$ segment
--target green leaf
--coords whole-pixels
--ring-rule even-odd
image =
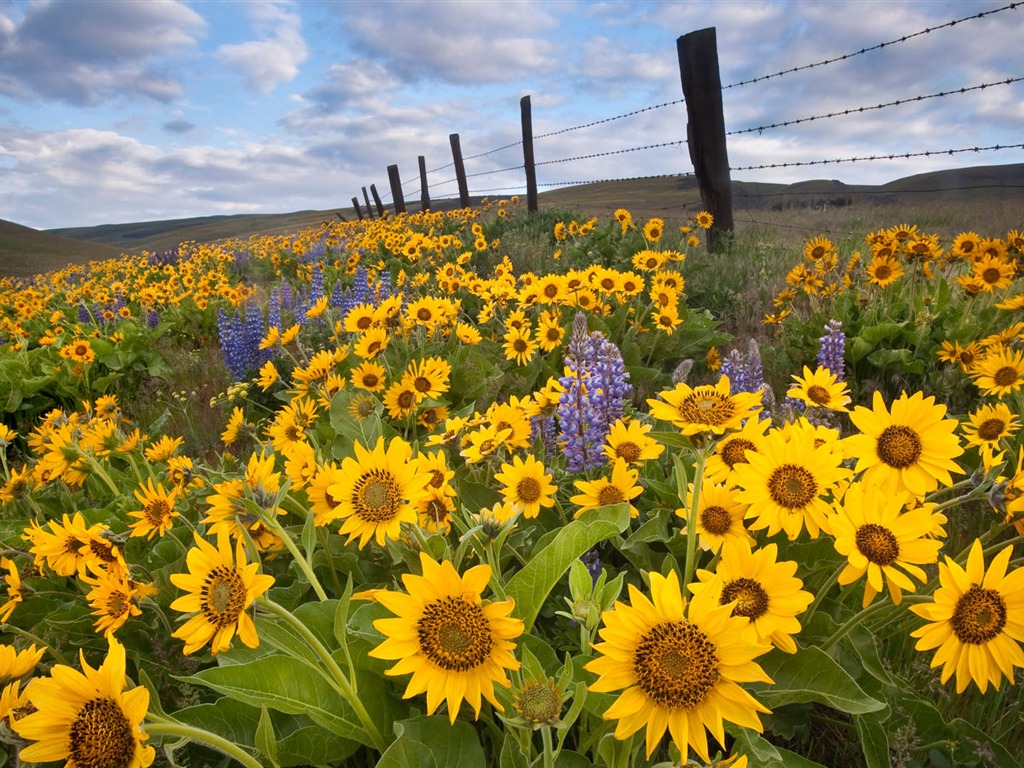
[[[209,731],[243,747],[255,747],[255,734],[260,712],[258,708],[230,698],[222,698],[214,703],[202,704],[182,709],[172,713],[175,720]]]
[[[284,768],[295,766],[320,765],[340,761],[354,753],[359,747],[358,742],[333,734],[318,726],[310,725],[298,729],[280,739],[277,747],[279,763]]]
[[[529,768],[530,763],[526,755],[523,754],[517,735],[516,730],[510,728],[506,729],[499,760],[499,768]]]
[[[853,718],[861,744],[866,768],[888,768],[890,764],[888,735],[884,723],[887,717],[880,713],[867,713]]]
[[[619,504],[588,511],[558,531],[557,536],[545,547],[534,554],[527,566],[515,574],[506,586],[506,594],[515,600],[516,612],[524,621],[524,632],[529,632],[547,596],[569,568],[572,562],[598,543],[622,532],[628,527],[630,519],[628,504]]]
[[[315,516],[313,513],[309,513],[306,518],[302,532],[302,544],[304,553],[307,561],[311,559],[316,548],[317,541],[316,530],[314,523]]]
[[[377,768],[448,768],[453,765],[462,768],[486,768],[487,762],[475,730],[469,723],[457,720],[453,725],[443,716],[416,718],[395,723],[395,731],[398,737],[384,753],[377,764]]]
[[[364,735],[355,715],[323,675],[302,661],[281,655],[271,655],[244,664],[206,669],[182,680],[206,686],[224,695],[255,707],[266,706],[285,713],[306,715],[318,724],[339,735],[356,738]]]
[[[267,760],[275,767],[279,766],[278,759],[277,739],[275,733],[269,710],[266,706],[262,706],[259,721],[255,734],[255,740],[256,746]]]
[[[885,703],[868,696],[845,670],[830,656],[816,647],[806,647],[792,655],[774,651],[769,653],[761,664],[762,668],[776,683],[772,686],[761,684],[751,686],[757,698],[770,709],[800,702],[818,702],[850,714],[861,714],[885,709]]]
[[[810,760],[790,751],[771,744],[759,734],[753,730],[736,726],[731,726],[726,729],[735,737],[733,751],[747,756],[750,765],[759,768],[825,768],[820,764]]]
[[[899,372],[921,375],[925,370],[925,362],[914,354],[912,350],[904,348],[898,349],[878,349],[867,356],[867,361],[872,365],[881,369],[894,368]]]

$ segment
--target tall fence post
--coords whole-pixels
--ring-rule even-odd
[[[694,168],[703,204],[715,218],[709,233],[708,246],[710,251],[719,252],[725,249],[734,227],[730,175],[727,150],[715,27],[711,27],[689,33],[678,38],[677,45],[683,92],[688,116],[687,137],[690,157]]]
[[[396,215],[401,214],[406,212],[406,208],[397,164],[393,164],[388,166],[387,170],[392,194],[394,208]]]
[[[419,155],[418,160],[421,184],[421,210],[425,212],[430,210],[431,204],[428,188],[425,156]]]
[[[363,199],[365,203],[367,218],[372,218],[372,209],[370,203],[369,196],[367,192],[367,189],[364,185],[361,189],[363,195]]]
[[[460,201],[460,207],[465,208],[470,208],[470,201],[467,180],[461,150],[459,134],[454,133],[450,135],[450,143],[453,155],[453,160],[458,184]]]
[[[359,220],[363,220],[363,214],[360,208],[358,199],[355,196],[351,199],[357,216]]]
[[[527,212],[536,212],[538,208],[538,198],[534,156],[534,152],[532,128],[532,114],[530,96],[526,95],[520,99],[523,142],[524,162],[527,192]]]
[[[383,218],[385,214],[385,211],[380,197],[376,188],[375,184],[371,183],[370,187],[370,191],[373,197],[378,214],[378,218]]]

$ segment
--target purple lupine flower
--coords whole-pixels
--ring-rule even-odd
[[[84,302],[81,302],[78,307],[77,313],[78,315],[78,321],[81,323],[86,323],[90,322],[91,318],[90,313],[87,307]]]
[[[842,322],[834,319],[828,322],[825,327],[825,333],[819,340],[820,346],[817,358],[818,367],[826,369],[836,376],[837,381],[845,381],[845,334],[842,329]]]
[[[371,287],[366,268],[360,264],[356,269],[354,277],[353,294],[355,305],[370,303],[373,299],[371,292]]]
[[[611,424],[622,415],[625,396],[632,390],[619,350],[599,332],[587,334],[586,316],[579,312],[574,320],[572,333],[566,354],[566,364],[570,372],[558,380],[565,390],[560,398],[557,412],[560,430],[558,441],[567,460],[567,471],[578,472],[602,465],[606,460],[601,448],[607,437]]]
[[[538,439],[544,447],[545,453],[550,454],[556,449],[557,429],[554,414],[531,417],[531,441],[536,442]]]
[[[309,302],[311,306],[321,299],[325,295],[324,276],[322,265],[318,263],[314,265],[311,276],[311,281],[309,297]]]
[[[282,320],[281,291],[281,287],[276,287],[271,290],[268,302],[268,320],[267,318],[268,327],[276,327],[280,330],[283,330]]]
[[[245,342],[244,323],[235,315],[229,316],[222,307],[218,311],[217,320],[218,330],[222,359],[236,381],[244,380],[248,371],[248,363]]]
[[[281,308],[284,310],[293,310],[295,303],[295,297],[290,283],[283,281],[281,287]]]
[[[159,323],[159,317],[158,313],[156,309],[151,309],[147,314],[147,327],[151,329],[155,329]]]
[[[762,403],[767,410],[773,409],[776,403],[774,393],[764,379],[763,368],[759,347],[752,338],[748,344],[748,351],[746,355],[735,349],[729,352],[723,360],[720,373],[728,377],[731,393],[742,392],[762,392]]]
[[[329,301],[329,306],[337,308],[343,305],[345,294],[342,284],[340,280],[335,280]]]
[[[603,569],[603,564],[601,560],[599,551],[595,546],[581,555],[580,559],[585,565],[595,585]]]

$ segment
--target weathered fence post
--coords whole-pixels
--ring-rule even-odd
[[[526,178],[527,196],[527,212],[536,212],[538,208],[537,186],[534,159],[534,153],[532,129],[532,116],[530,96],[528,95],[521,98],[521,115],[523,142],[524,162]]]
[[[378,214],[378,218],[384,218],[385,212],[381,199],[375,186],[372,182],[370,186],[370,191],[374,199]]]
[[[687,137],[690,157],[694,168],[703,204],[715,219],[708,237],[709,251],[723,251],[734,228],[730,173],[728,160],[715,27],[710,27],[683,35],[676,40],[683,92],[688,116]]]
[[[425,156],[419,155],[418,162],[420,174],[421,186],[421,210],[425,212],[430,210],[431,203],[428,189]]]
[[[362,192],[364,201],[367,214],[367,218],[372,218],[372,209],[370,203],[369,197],[367,193],[367,188],[363,185]]]
[[[360,208],[358,199],[355,196],[351,199],[357,216],[359,220],[363,220],[363,214]]]
[[[406,212],[406,208],[397,164],[392,164],[387,168],[392,195],[394,208],[396,215],[401,214]]]
[[[461,150],[459,135],[458,133],[450,134],[450,141],[457,180],[458,184],[460,201],[460,207],[465,208],[470,208],[470,201],[466,176]]]

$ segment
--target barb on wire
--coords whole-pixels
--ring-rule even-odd
[[[623,114],[601,119],[587,123],[534,136],[534,140],[545,138],[591,127],[637,115],[646,112],[674,105],[684,103],[683,98],[666,102],[637,109]]]
[[[899,195],[965,191],[987,189],[1024,189],[1024,185],[1002,184],[981,184],[974,185],[950,187],[885,189],[875,186],[863,189],[847,186],[842,189],[820,191],[796,191],[785,189],[777,191],[756,193],[743,191],[739,188],[734,188],[733,193],[734,202],[756,198],[779,197],[822,197],[828,195],[852,196],[857,195],[865,196],[895,194]]]
[[[643,180],[665,178],[675,178],[690,177],[694,176],[694,172],[682,172],[684,173],[661,174],[626,177],[610,179],[597,179],[578,181],[567,181],[543,183],[538,183],[537,187],[562,187],[611,182]]]
[[[871,106],[864,106],[790,120],[744,129],[740,129],[727,132],[726,136],[758,132],[766,130],[819,120],[876,110],[899,105],[974,91],[1002,85],[1009,85],[1024,80],[1024,77],[1009,77],[1004,80],[971,86],[898,100]]]
[[[589,154],[580,156],[559,159],[539,162],[534,163],[537,166],[561,163],[627,153],[650,149],[687,144],[687,139],[653,144],[636,147]]]
[[[517,146],[522,145],[522,140],[518,140],[518,141],[481,153],[464,157],[464,161],[478,158],[486,156]]]
[[[811,64],[803,65],[723,86],[722,90],[739,87],[817,67],[823,66],[850,59],[863,54],[907,41],[913,38],[946,28],[950,28],[964,22],[979,19],[1004,11],[1024,7],[1024,3],[1014,2],[1005,6],[958,19],[933,27],[926,28],[920,31],[836,57],[817,62]]]
[[[466,173],[466,178],[468,178],[489,175],[499,173],[523,170],[525,166],[521,164],[517,166],[498,169],[467,174]]]
[[[982,147],[977,146],[963,148],[900,153],[894,153],[808,161],[797,161],[746,166],[730,167],[730,171],[758,170],[805,166],[836,164],[841,163],[866,161],[904,159],[915,157],[925,157],[956,154],[969,152],[996,151],[1006,149],[1024,149],[1024,143],[1020,144],[999,144]]]

